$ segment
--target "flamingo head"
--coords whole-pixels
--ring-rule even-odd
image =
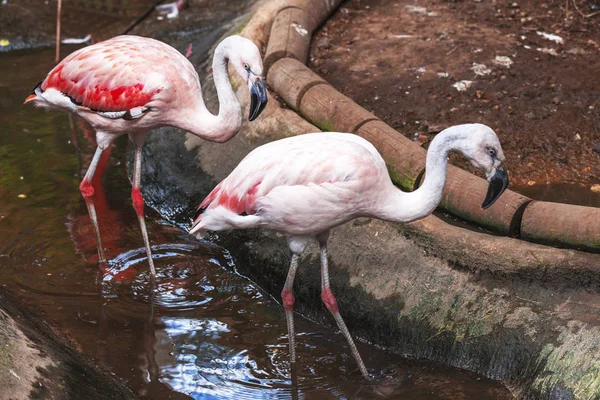
[[[474,166],[483,170],[489,183],[487,194],[482,204],[482,209],[487,209],[498,199],[508,186],[509,182],[508,174],[506,170],[501,164],[505,158],[500,142],[495,132],[487,126],[482,124],[469,124],[470,129],[469,139],[467,143],[463,148],[463,152]]]
[[[230,62],[239,76],[245,81],[249,89],[251,101],[249,115],[249,120],[252,121],[258,117],[265,107],[267,103],[267,94],[264,82],[263,73],[263,64],[259,49],[251,40],[238,36],[232,36],[231,39],[234,40],[234,51],[230,52]]]
[[[488,126],[476,123],[453,126],[445,130],[449,133],[445,135],[440,134],[433,140],[448,141],[447,145],[450,149],[460,151],[476,167],[484,171],[486,177],[489,183],[487,194],[482,204],[482,209],[487,209],[500,197],[507,187],[509,183],[508,174],[501,164],[505,158],[500,142],[495,132]]]

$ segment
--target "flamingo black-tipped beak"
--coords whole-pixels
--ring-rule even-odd
[[[258,79],[251,85],[250,92],[251,100],[249,114],[249,120],[252,121],[256,119],[261,113],[265,107],[267,103],[267,94],[263,79]]]
[[[487,194],[483,203],[482,206],[483,209],[487,209],[500,197],[507,187],[509,183],[509,180],[507,172],[502,166],[497,166],[495,170],[494,174],[488,179],[489,183]]]

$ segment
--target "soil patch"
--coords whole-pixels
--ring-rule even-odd
[[[600,50],[600,14],[584,18],[572,5],[565,20],[565,2],[536,0],[520,3],[513,1],[476,1],[453,2],[426,0],[418,2],[381,0],[349,0],[342,5],[313,38],[309,66],[343,93],[405,135],[425,146],[440,129],[460,123],[481,122],[494,128],[502,141],[513,186],[567,182],[585,185],[588,189],[600,181]],[[473,171],[462,156],[452,155],[452,163]],[[582,14],[593,12],[586,3],[575,0]]]

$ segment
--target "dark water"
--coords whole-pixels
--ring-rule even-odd
[[[21,104],[31,89],[52,65],[53,49],[10,53],[0,59],[0,272],[0,284],[32,306],[76,342],[82,350],[99,364],[123,378],[140,397],[150,399],[307,398],[504,399],[511,396],[500,384],[465,372],[427,362],[408,361],[367,344],[358,343],[365,362],[377,379],[377,385],[365,385],[341,334],[297,316],[299,366],[296,381],[290,381],[285,318],[281,306],[249,280],[235,273],[235,265],[225,250],[209,243],[199,243],[151,210],[147,210],[150,234],[159,275],[157,286],[151,290],[139,227],[129,199],[130,187],[125,166],[126,140],[120,140],[99,169],[106,169],[103,190],[97,190],[96,207],[110,266],[102,272],[97,266],[95,242],[85,205],[78,191],[78,184],[90,160],[94,147],[93,133],[80,120],[74,119],[73,131],[67,114],[40,110]]]

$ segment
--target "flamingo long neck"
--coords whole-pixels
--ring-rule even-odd
[[[412,192],[404,192],[394,186],[390,189],[379,217],[386,220],[398,222],[409,222],[423,218],[432,213],[441,201],[447,173],[447,159],[449,151],[454,150],[465,153],[469,144],[468,135],[458,127],[451,127],[441,132],[434,138],[429,147],[426,160],[426,174],[422,185],[416,190]]]
[[[242,116],[239,102],[234,92],[229,79],[228,68],[228,64],[233,47],[233,43],[229,40],[225,38],[216,48],[213,59],[213,77],[217,93],[219,104],[219,110],[217,115],[212,114],[206,107],[202,97],[199,97],[195,106],[188,115],[182,128],[206,140],[221,142],[225,142],[234,136],[240,129],[242,122]]]

